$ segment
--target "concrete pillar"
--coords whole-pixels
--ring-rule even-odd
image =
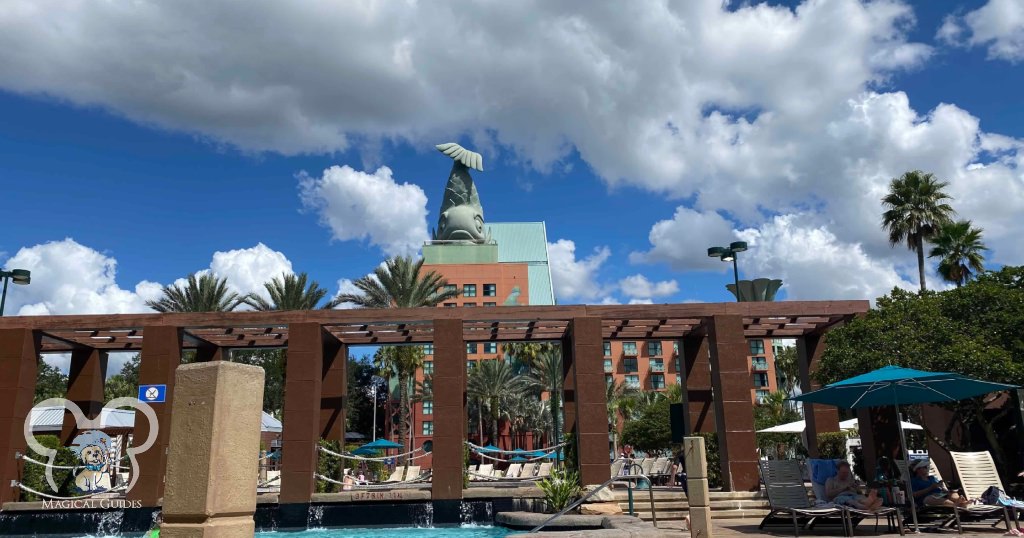
[[[706,330],[702,329],[685,336],[681,341],[681,365],[684,372],[682,376],[686,390],[684,392],[689,412],[688,416],[689,422],[686,434],[699,433],[708,433],[716,431],[712,392],[711,368]]]
[[[11,482],[21,475],[23,461],[15,458],[15,452],[26,453],[26,442],[23,431],[25,421],[29,414],[33,403],[41,341],[41,334],[28,329],[2,329],[0,333],[0,402],[0,504],[19,499],[20,489],[11,486]]]
[[[742,317],[733,315],[712,316],[708,323],[708,334],[711,356],[716,424],[720,454],[723,489],[727,491],[755,491],[759,486],[758,460],[754,430],[753,409],[750,392],[752,383],[748,361],[749,346],[745,338]]]
[[[281,505],[293,504],[301,506],[286,510],[305,516],[308,504],[315,490],[314,472],[317,464],[320,426],[321,393],[324,357],[325,336],[333,340],[317,323],[296,323],[290,325],[286,365],[286,384],[283,416],[281,490],[279,501]]]
[[[610,478],[608,422],[605,375],[603,369],[603,347],[601,318],[595,317],[579,317],[571,320],[570,333],[572,349],[575,395],[575,430],[581,485],[600,485]]]
[[[261,420],[264,385],[264,372],[262,368],[223,361],[182,365],[177,372],[175,385],[176,394],[171,421],[166,490],[163,504],[160,534],[166,538],[240,538],[253,536]]]
[[[706,448],[703,437],[685,437],[683,446],[687,477],[688,514],[690,519],[690,533],[693,538],[709,538],[712,534],[710,498],[707,468]]]
[[[805,393],[820,388],[820,384],[813,378],[817,370],[818,364],[825,348],[825,334],[809,334],[796,339],[797,354],[799,367],[801,391]],[[825,432],[839,432],[838,410],[835,406],[819,405],[804,402],[804,415],[806,423],[806,435],[808,442],[808,452],[811,458],[817,458],[819,454],[817,443],[817,434]]]
[[[347,396],[347,347],[335,338],[328,335],[325,340],[322,374],[320,417],[320,423],[321,437],[328,440],[338,440],[344,448]]]
[[[149,437],[151,428],[157,428],[156,439],[153,446],[138,455],[138,480],[135,485],[127,494],[129,500],[139,500],[144,507],[157,507],[163,494],[171,409],[174,393],[174,372],[180,364],[182,352],[182,329],[174,326],[148,326],[143,329],[143,339],[139,372],[139,385],[166,384],[165,403],[149,403],[156,415],[157,423],[151,425],[143,413],[135,413],[135,421],[133,439],[140,443]]]
[[[439,319],[433,321],[434,364],[433,385],[433,421],[434,425],[431,492],[433,501],[452,501],[461,500],[463,495],[464,451],[467,421],[466,402],[466,345],[463,339],[463,322],[458,319]]]
[[[67,391],[65,398],[75,403],[82,411],[87,418],[94,419],[99,415],[105,402],[104,393],[104,382],[107,373],[108,357],[105,351],[93,349],[77,349],[72,351],[69,371]],[[66,410],[64,416],[61,437],[62,442],[66,447],[73,441],[78,432],[76,419],[71,410]]]

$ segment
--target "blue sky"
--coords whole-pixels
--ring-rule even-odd
[[[783,297],[799,299],[875,298],[895,286],[916,287],[914,256],[904,248],[890,249],[878,225],[880,195],[890,178],[917,167],[949,180],[959,213],[985,228],[991,265],[1024,263],[1019,217],[1024,211],[1024,6],[1012,0],[901,3],[848,1],[779,4],[687,2],[670,10],[640,2],[625,29],[615,3],[568,6],[440,3],[416,8],[264,5],[245,9],[228,3],[102,5],[89,2],[49,11],[43,2],[21,2],[0,16],[0,178],[5,226],[0,238],[0,265],[33,269],[33,286],[11,290],[8,314],[135,312],[163,286],[192,272],[213,269],[244,293],[281,271],[305,271],[334,292],[368,272],[388,254],[412,251],[434,224],[450,162],[432,145],[453,140],[483,153],[486,172],[475,174],[488,221],[547,221],[557,298],[561,303],[727,301],[728,265],[704,257],[705,247],[745,238],[752,247],[740,260],[741,276],[783,278]]]

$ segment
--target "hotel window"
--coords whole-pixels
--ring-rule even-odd
[[[624,371],[627,372],[638,372],[638,359],[635,357],[627,357],[623,359]]]
[[[484,353],[489,354],[494,354],[498,353],[498,347],[497,343],[493,342],[485,342],[484,345]]]
[[[432,415],[433,408],[433,404],[432,400],[425,400],[422,402],[423,410],[423,415]]]
[[[426,355],[433,355],[434,353],[434,348],[433,344],[425,344],[423,345],[422,346],[422,350],[425,356]]]
[[[476,361],[472,360],[467,360],[467,371],[472,371],[476,366]]]
[[[433,435],[433,421],[422,421],[422,435]]]
[[[627,356],[637,356],[637,349],[636,342],[623,342],[623,354]]]
[[[453,308],[457,306],[457,304],[453,302],[449,302],[451,303],[444,303],[443,306],[449,308]]]
[[[656,390],[665,388],[665,382],[664,375],[660,374],[654,374],[650,376],[652,389]]]
[[[475,307],[478,305],[474,302],[467,302],[463,304],[463,306],[468,307]]]
[[[751,357],[753,371],[764,371],[768,370],[768,365],[766,357],[761,356]]]
[[[675,378],[676,382],[676,385],[681,385],[682,383],[681,376],[680,374],[676,374]]]
[[[490,307],[497,306],[495,302],[484,302],[483,305],[485,307]]]
[[[769,387],[769,381],[768,374],[764,373],[755,373],[754,376],[754,387]]]
[[[674,341],[673,344],[673,353],[676,355],[680,354],[679,353],[679,343],[678,341]]]
[[[768,390],[756,390],[755,396],[757,404],[763,404],[770,394]]]
[[[475,343],[467,343],[466,346],[466,353],[469,354],[476,354],[477,352],[477,344]]]
[[[675,370],[676,372],[680,372],[682,371],[681,364],[681,359],[677,356],[674,360],[674,364]]]
[[[456,294],[458,290],[458,286],[454,284],[449,284],[444,286],[444,291],[447,292],[456,292]]]
[[[492,297],[496,296],[496,284],[483,284],[483,295],[488,297]]]
[[[465,284],[463,287],[463,297],[476,297],[476,284]]]
[[[611,348],[611,342],[605,341],[604,343],[603,341],[604,356],[609,357],[612,355]]]
[[[626,375],[625,378],[626,387],[640,389],[640,379],[638,375]]]
[[[424,361],[423,366],[423,371],[425,375],[432,375],[434,370],[434,366],[433,361]]]
[[[432,391],[432,387],[433,383],[432,381],[432,377],[427,377],[422,381],[422,386],[424,391]]]
[[[764,340],[760,339],[749,340],[750,355],[764,355],[765,351]]]
[[[654,357],[661,356],[662,352],[662,343],[653,341],[647,343],[648,349],[648,355]]]
[[[615,380],[613,376],[606,376],[606,386],[612,386],[615,382]]]
[[[608,358],[604,359],[604,371],[605,373],[609,373],[613,372],[613,363],[612,359],[606,359]]]
[[[664,372],[664,363],[662,359],[658,358],[649,358],[650,364],[650,371],[655,372]]]

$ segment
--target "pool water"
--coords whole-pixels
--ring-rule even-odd
[[[475,525],[464,525],[460,527],[422,528],[407,527],[397,528],[355,528],[333,529],[315,529],[298,532],[256,532],[256,538],[389,538],[393,537],[408,538],[438,538],[442,537],[465,538],[499,538],[507,536],[511,531],[502,527]]]

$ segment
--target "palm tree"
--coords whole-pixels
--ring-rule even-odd
[[[558,344],[550,342],[510,342],[502,345],[504,353],[522,365],[532,367],[542,355],[554,352],[561,348]]]
[[[526,383],[523,377],[515,374],[510,364],[503,360],[484,360],[478,362],[477,367],[471,373],[467,382],[467,392],[469,396],[478,398],[484,402],[490,417],[491,425],[491,442],[497,446],[498,435],[502,401],[525,390]]]
[[[894,178],[890,183],[889,192],[881,201],[885,210],[883,214],[882,225],[889,233],[889,241],[891,246],[904,243],[917,253],[921,292],[926,290],[924,262],[924,242],[931,239],[941,226],[950,221],[955,212],[946,201],[952,198],[942,190],[949,184],[936,180],[932,174],[919,171],[911,171],[898,178]]]
[[[263,284],[270,298],[270,302],[254,293],[245,298],[245,303],[257,310],[263,311],[278,310],[298,310],[331,309],[339,304],[336,299],[319,306],[319,302],[328,295],[328,290],[321,288],[316,281],[308,282],[308,276],[305,272],[298,274],[285,274]]]
[[[164,287],[162,291],[163,296],[157,301],[152,300],[146,301],[146,305],[154,310],[164,313],[173,312],[218,312],[231,311],[244,303],[245,297],[228,290],[226,278],[219,278],[208,272],[200,275],[190,274],[184,287],[175,284]]]
[[[940,258],[938,272],[946,281],[955,283],[959,287],[971,280],[975,273],[984,271],[983,263],[984,259],[982,252],[989,249],[981,242],[982,229],[973,227],[970,220],[962,220],[957,222],[947,223],[940,227],[937,234],[931,241],[934,246],[928,256]]]
[[[375,353],[373,361],[381,376],[387,379],[397,377],[397,386],[399,394],[399,439],[404,448],[409,446],[409,426],[411,415],[411,409],[412,395],[414,391],[413,383],[416,371],[422,368],[424,359],[423,349],[419,346],[383,346]]]
[[[774,359],[777,376],[782,393],[788,395],[792,395],[799,380],[799,370],[796,347],[795,346],[783,347],[780,352],[776,354]]]
[[[363,293],[359,294],[341,294],[335,300],[337,304],[352,303],[360,307],[371,308],[396,308],[435,307],[442,302],[458,297],[458,290],[445,288],[449,282],[433,270],[421,275],[421,271],[424,260],[420,259],[414,262],[411,257],[394,257],[387,260],[384,267],[377,267],[371,275],[365,276],[352,283]]]
[[[619,381],[607,384],[606,389],[606,399],[607,411],[609,422],[609,429],[612,435],[613,447],[613,453],[618,454],[619,418],[620,415],[627,418],[631,416],[631,410],[635,403],[636,389],[628,386],[623,382]]]
[[[527,386],[539,394],[545,392],[549,393],[548,404],[548,411],[552,421],[551,438],[552,444],[558,444],[560,440],[561,395],[564,379],[561,350],[553,345],[546,351],[541,351],[535,359],[533,368],[527,379]]]

